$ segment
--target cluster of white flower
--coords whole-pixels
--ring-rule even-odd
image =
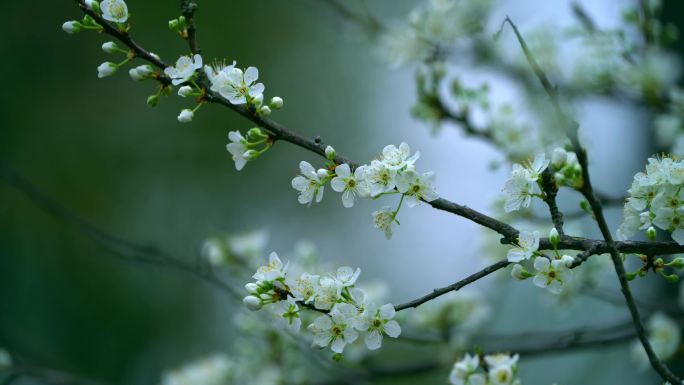
[[[229,65],[222,62],[217,62],[213,65],[204,65],[201,55],[181,56],[177,61],[174,67],[165,68],[165,73],[172,81],[173,85],[185,84],[178,90],[178,95],[182,97],[193,96],[202,96],[204,91],[194,80],[198,70],[203,69],[205,75],[210,82],[212,91],[217,93],[234,105],[241,105],[245,104],[259,115],[264,116],[270,115],[273,109],[280,109],[283,105],[283,99],[275,96],[267,106],[263,103],[265,86],[261,83],[256,83],[259,75],[257,67],[249,67],[245,70],[236,67],[236,61]],[[194,109],[184,109],[178,119],[181,122],[190,122],[194,116],[194,112],[202,105],[201,101]]]
[[[567,186],[573,188],[580,188],[583,183],[581,167],[574,152],[569,152],[560,146],[552,150],[551,161],[547,160],[545,154],[541,153],[537,154],[533,161],[522,164],[514,163],[512,169],[511,177],[504,184],[503,191],[506,195],[504,207],[505,212],[507,213],[529,207],[533,197],[543,198],[544,194],[541,188],[541,173],[550,166],[557,186]]]
[[[364,341],[368,349],[375,350],[381,346],[383,334],[395,338],[399,336],[401,329],[398,323],[394,320],[395,312],[394,306],[389,303],[379,307],[371,301],[363,290],[354,286],[361,270],[348,267],[340,267],[333,275],[320,275],[303,272],[297,277],[288,276],[288,264],[284,264],[274,251],[270,256],[268,264],[258,268],[253,278],[257,281],[244,286],[249,293],[242,302],[251,310],[259,310],[263,308],[273,314],[278,322],[295,332],[300,329],[302,321],[299,313],[304,309],[323,313],[307,327],[313,335],[313,344],[320,347],[330,346],[331,350],[337,354],[342,354],[346,345],[355,342],[361,333],[365,333]]]
[[[536,286],[543,288],[547,288],[551,293],[560,294],[563,289],[563,285],[568,282],[572,277],[572,271],[569,267],[573,264],[574,258],[569,255],[561,255],[556,248],[559,240],[559,235],[556,229],[552,228],[549,235],[549,238],[554,247],[554,257],[549,257],[537,251],[539,246],[539,231],[530,232],[524,230],[519,233],[517,244],[510,249],[507,257],[509,262],[516,263],[511,270],[511,276],[516,279],[523,280],[534,277],[533,281]],[[534,274],[527,271],[520,262],[528,260],[534,258],[533,266],[536,271]]]
[[[463,358],[455,363],[449,377],[449,382],[453,385],[520,385],[523,383],[516,377],[517,369],[518,355],[501,354],[485,355],[482,363],[479,356],[466,354]]]
[[[230,383],[236,368],[234,362],[224,354],[217,354],[189,363],[177,369],[171,370],[165,373],[162,378],[161,385],[222,385]]]
[[[669,157],[655,158],[648,159],[645,172],[640,172],[635,175],[632,185],[628,191],[629,195],[624,206],[622,222],[617,233],[618,238],[625,240],[641,229],[655,236],[655,226],[671,233],[672,238],[679,244],[684,244],[684,192],[681,188],[684,184],[684,161],[678,161]]]
[[[453,44],[459,39],[472,36],[482,31],[490,6],[490,1],[476,0],[430,0],[426,6],[422,6],[414,10],[409,17],[408,24],[397,30],[393,30],[385,36],[386,47],[393,64],[398,66],[424,60],[430,57],[437,47],[444,48]]]
[[[541,173],[548,167],[549,163],[544,154],[540,153],[535,157],[533,161],[523,165],[517,163],[513,164],[511,177],[504,183],[503,191],[506,195],[506,201],[503,209],[507,212],[514,211],[529,207],[531,203],[532,197],[541,197],[541,190],[539,186],[541,183]]]
[[[292,187],[299,192],[298,202],[310,205],[313,201],[318,202],[322,201],[325,184],[329,182],[334,191],[342,193],[342,202],[344,207],[353,207],[357,197],[375,199],[383,195],[394,194],[400,194],[401,198],[395,211],[389,207],[385,207],[373,213],[374,222],[376,227],[384,232],[388,240],[392,236],[394,224],[398,222],[396,218],[404,200],[410,208],[419,204],[421,200],[428,202],[436,200],[438,196],[434,188],[435,176],[433,172],[418,173],[414,164],[420,155],[419,151],[412,155],[408,144],[402,142],[398,147],[391,145],[385,146],[380,156],[369,164],[360,165],[353,170],[349,164],[334,164],[336,156],[335,150],[328,146],[325,152],[328,159],[327,168],[316,169],[309,163],[305,161],[300,162],[300,174],[292,180]]]
[[[652,315],[647,324],[648,336],[649,341],[657,357],[663,360],[668,360],[679,350],[681,341],[681,332],[679,324],[674,320],[663,313],[659,312]],[[648,357],[641,343],[637,339],[632,346],[632,357],[643,369],[648,368],[650,364]]]
[[[123,24],[127,22],[129,16],[127,5],[124,0],[103,0],[101,3],[94,0],[85,0],[85,4],[88,9],[101,16],[105,20],[118,24],[122,29],[127,27]],[[68,21],[63,24],[62,28],[66,33],[73,34],[79,33],[82,29],[91,29],[101,31],[102,27],[94,21],[92,17],[86,15],[81,22],[77,21]]]

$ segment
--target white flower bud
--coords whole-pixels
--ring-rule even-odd
[[[259,108],[259,114],[263,116],[269,116],[271,113],[271,109],[267,106],[263,106]]]
[[[186,123],[191,122],[194,116],[194,112],[192,110],[188,109],[183,109],[177,118],[179,123]]]
[[[140,74],[137,69],[138,68],[133,68],[129,70],[129,75],[133,81],[140,81],[144,80],[144,77],[140,75]]]
[[[559,233],[555,227],[552,227],[549,234],[549,240],[552,245],[554,249],[557,249],[559,241],[560,241],[560,237]]]
[[[260,94],[258,95],[252,99],[252,104],[256,107],[261,107],[263,103],[263,94]]]
[[[572,256],[568,255],[563,255],[561,258],[561,260],[565,266],[569,267],[573,264],[575,260]]]
[[[85,0],[86,7],[98,14],[102,13],[101,12],[100,5],[98,1],[92,0]]]
[[[98,78],[102,78],[110,76],[116,72],[117,68],[116,64],[115,64],[111,62],[104,62],[97,68],[98,74]]]
[[[245,290],[250,293],[256,293],[258,289],[258,287],[256,283],[250,282],[245,285]]]
[[[149,65],[141,65],[137,67],[136,68],[136,69],[140,75],[144,77],[148,77],[154,73],[154,69]]]
[[[243,299],[243,303],[249,310],[253,311],[257,311],[260,310],[262,306],[261,301],[259,298],[249,295],[251,296],[247,296]]]
[[[283,99],[277,96],[275,97],[273,97],[270,102],[269,105],[272,109],[279,109],[283,107],[284,103]]]
[[[554,149],[551,157],[552,163],[555,167],[559,168],[566,163],[567,158],[567,154],[566,150],[560,147]]]
[[[527,271],[519,264],[515,264],[512,269],[511,272],[511,276],[516,279],[520,280],[524,280],[528,278],[527,275]]]
[[[116,53],[119,49],[119,47],[113,41],[109,41],[104,43],[103,42],[102,49],[105,53],[109,53],[111,54]]]
[[[81,23],[77,21],[67,21],[62,25],[62,29],[67,33],[70,34],[74,34],[79,33],[82,27]]]
[[[242,157],[248,160],[252,160],[256,159],[259,155],[259,152],[258,152],[254,150],[247,150],[247,151],[243,153]]]
[[[333,160],[336,156],[336,152],[333,147],[332,148],[329,144],[325,149],[325,154],[327,159],[329,160]]]
[[[179,96],[182,97],[186,97],[190,95],[193,91],[192,87],[186,85],[179,88],[178,93]]]
[[[655,228],[652,226],[651,226],[647,229],[646,233],[647,237],[650,241],[655,241],[657,236],[657,232]]]

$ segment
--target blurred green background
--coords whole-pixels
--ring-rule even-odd
[[[33,181],[38,187],[85,218],[126,239],[152,244],[190,261],[195,258],[205,237],[266,227],[272,237],[269,248],[287,254],[299,239],[311,239],[329,260],[363,267],[362,279],[383,278],[389,282],[394,302],[401,302],[475,270],[473,237],[480,233],[474,225],[422,207],[407,215],[395,240],[388,242],[372,227],[370,213],[376,206],[364,202],[353,210],[343,210],[337,195],[329,194],[321,205],[301,208],[290,185],[299,161],[316,159],[304,151],[282,143],[238,173],[225,149],[228,130],[251,128],[249,122],[219,106],[203,106],[191,124],[177,124],[176,116],[189,102],[177,97],[164,98],[154,110],[145,105],[146,96],[155,93],[151,83],[133,83],[124,72],[98,81],[95,68],[109,57],[98,48],[107,39],[94,33],[66,36],[59,27],[66,20],[81,18],[74,2],[65,1],[3,3],[0,73],[5,73],[0,101],[0,159]],[[190,276],[161,268],[120,261],[94,241],[46,214],[8,183],[0,182],[0,344],[26,361],[113,383],[140,384],[158,383],[161,371],[184,361],[231,345],[230,320],[237,307],[224,295]],[[421,167],[438,171],[440,194],[486,211],[489,200],[498,194],[505,171],[488,172],[487,159],[497,159],[495,150],[450,131],[437,138],[430,136],[428,128],[410,119],[409,109],[415,98],[411,70],[391,71],[371,41],[315,0],[201,1],[197,17],[200,44],[205,61],[224,57],[243,66],[257,65],[268,96],[283,96],[286,107],[273,118],[309,137],[319,136],[351,159],[370,159],[385,145],[406,140],[422,152]],[[168,20],[178,16],[177,1],[129,1],[135,38],[169,62],[186,51],[186,44],[165,27]],[[408,0],[373,0],[367,2],[373,13],[388,21],[403,19],[416,2]],[[624,366],[607,364],[598,353],[583,361],[584,383],[603,370],[614,380]],[[543,384],[573,371],[577,362],[560,357],[529,366],[538,370],[553,361],[555,373],[536,373]],[[533,1],[505,5],[524,21],[535,8]],[[504,307],[514,326],[529,322],[515,302]],[[669,1],[667,17],[682,17],[681,5]],[[636,384],[654,380],[627,373],[623,383]],[[626,187],[634,171],[629,169],[618,177],[617,187]],[[624,350],[613,349],[611,363],[627,360]],[[528,384],[535,384],[535,371],[522,366]],[[593,319],[596,314],[572,314],[571,320]],[[433,383],[445,383],[445,373],[437,374]],[[596,367],[586,367],[587,359],[596,362]],[[610,9],[616,1],[602,5]]]

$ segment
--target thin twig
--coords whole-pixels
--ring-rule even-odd
[[[559,209],[556,202],[556,198],[558,191],[558,186],[556,185],[554,177],[548,166],[542,173],[541,178],[541,184],[544,195],[544,200],[549,208],[550,215],[555,228],[558,232],[560,236],[564,236],[563,221],[563,214]]]
[[[193,54],[199,54],[201,51],[198,45],[196,35],[196,29],[194,19],[194,14],[197,8],[197,5],[195,1],[187,0],[180,0],[181,14],[185,17],[187,25],[187,35],[185,38],[187,41],[190,49]]]
[[[424,296],[408,302],[395,306],[395,310],[398,311],[404,310],[410,308],[415,308],[426,302],[453,291],[457,291],[463,287],[480,279],[500,269],[504,268],[510,264],[506,259],[493,264],[471,275],[466,278],[448,286],[434,290],[430,293]]]
[[[84,219],[36,187],[33,183],[0,160],[0,176],[11,185],[20,191],[33,203],[58,220],[69,225],[115,253],[118,258],[139,263],[170,267],[191,274],[205,281],[227,293],[238,302],[242,297],[236,289],[221,280],[210,271],[197,269],[193,264],[167,254],[156,247],[127,240],[111,233]]]

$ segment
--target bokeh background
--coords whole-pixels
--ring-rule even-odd
[[[204,239],[213,235],[265,228],[270,235],[269,248],[287,256],[299,240],[312,240],[326,260],[362,267],[362,280],[383,279],[390,285],[392,302],[403,302],[476,271],[487,262],[480,257],[483,231],[466,220],[424,207],[402,211],[402,224],[390,242],[373,227],[370,213],[381,204],[364,201],[352,210],[343,209],[338,195],[329,190],[322,204],[307,208],[298,204],[290,183],[300,160],[316,160],[311,154],[282,142],[237,173],[225,148],[228,130],[251,128],[251,123],[219,106],[203,106],[191,124],[180,125],[175,118],[188,102],[176,97],[164,98],[158,107],[149,109],[144,100],[155,91],[149,83],[133,83],[124,72],[99,81],[95,68],[109,57],[98,48],[107,39],[94,33],[64,34],[60,27],[65,20],[81,18],[73,1],[40,2],[5,2],[0,45],[0,73],[4,74],[0,103],[0,160],[82,217],[123,238],[157,246],[181,258],[194,261]],[[173,270],[122,261],[74,227],[54,219],[6,181],[0,180],[0,345],[27,362],[92,378],[111,384],[158,384],[162,372],[192,358],[231,347],[234,337],[230,319],[241,307],[202,281]],[[286,108],[274,114],[276,120],[309,137],[319,136],[346,156],[356,160],[372,159],[384,145],[406,141],[421,152],[420,168],[437,172],[439,195],[489,213],[508,171],[488,167],[504,158],[492,147],[447,128],[438,137],[409,114],[416,95],[412,69],[391,69],[376,43],[334,13],[319,0],[242,0],[226,2],[200,1],[197,21],[204,58],[236,59],[241,66],[257,65],[268,96],[283,96]],[[599,189],[619,196],[654,147],[647,129],[649,115],[628,103],[592,99],[582,103],[577,116],[593,146],[592,164]],[[544,297],[527,285],[484,280],[476,284],[498,310],[488,327],[503,333],[547,327],[555,329],[590,321],[608,322],[626,314],[623,308],[592,302],[568,311],[551,312],[536,305]],[[521,376],[525,383],[642,384],[657,381],[651,373],[631,370],[626,344],[593,351],[522,359]],[[165,27],[168,20],[178,16],[177,1],[130,1],[134,35],[140,43],[169,61],[186,51],[186,45]],[[566,23],[571,18],[569,2],[518,1],[497,4],[496,14],[511,16],[523,28]],[[368,0],[369,11],[388,24],[404,19],[416,2],[407,0]],[[582,3],[602,25],[615,25],[622,1],[587,1]],[[506,80],[462,64],[462,75],[478,81],[493,79],[496,99],[509,99],[517,94]],[[684,30],[684,11],[678,1],[666,1],[664,15]],[[635,285],[643,294],[662,288],[652,282]],[[431,383],[445,383],[448,368],[429,377]],[[388,379],[386,383],[413,382],[415,378]],[[620,212],[611,212],[614,229]]]

